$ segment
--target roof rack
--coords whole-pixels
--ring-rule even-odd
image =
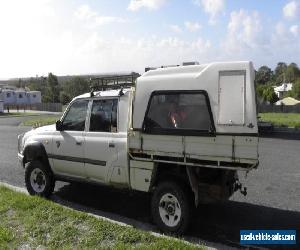
[[[101,91],[109,89],[117,89],[135,86],[135,82],[136,80],[140,75],[139,73],[133,72],[131,74],[121,75],[117,75],[100,77],[90,78],[91,88],[91,92],[96,91]]]
[[[163,65],[159,67],[147,67],[145,68],[145,72],[148,72],[150,70],[155,70],[159,68],[164,68],[177,67],[181,65]]]
[[[150,70],[155,70],[159,68],[167,68],[174,67],[178,67],[181,65],[163,65],[159,67],[147,67],[145,68],[145,72],[148,72]],[[195,61],[190,61],[192,62],[184,62],[183,61],[182,66],[199,65],[199,62]]]

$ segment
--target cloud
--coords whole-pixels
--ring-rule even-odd
[[[181,33],[182,31],[182,29],[177,25],[170,25],[170,28],[173,32],[177,33]]]
[[[258,47],[264,43],[264,38],[262,35],[262,31],[263,29],[260,18],[259,13],[255,11],[249,13],[248,11],[243,9],[231,12],[230,16],[230,20],[227,29],[227,38],[225,44],[225,46],[229,52],[242,50],[246,48],[249,49],[253,49]]]
[[[296,42],[297,44],[297,40],[296,39],[299,34],[300,36],[300,29],[299,25],[293,25],[289,27],[284,23],[282,22],[278,22],[275,27],[275,32],[271,35],[273,35],[273,41],[274,41],[279,43],[280,41],[283,45],[285,44],[294,43]]]
[[[0,47],[0,53],[2,60],[0,61],[1,77],[6,76],[17,76],[28,75],[30,71],[34,75],[41,70],[44,61],[50,61],[49,54],[56,55],[57,51],[53,49],[57,41],[60,41],[60,30],[65,28],[65,21],[57,12],[57,7],[60,3],[52,1],[29,0],[27,1],[13,0],[7,1],[0,1],[0,28],[1,32]],[[53,62],[57,61],[57,59],[53,58]]]
[[[210,17],[209,23],[211,24],[215,24],[216,22],[217,16],[218,14],[223,12],[225,7],[225,0],[193,0],[193,3],[203,8],[204,10]]]
[[[284,58],[284,61],[291,62],[296,60],[295,54],[296,55],[300,53],[299,32],[299,26],[297,25],[292,25],[291,27],[287,27],[285,23],[281,22],[280,22],[276,24],[274,32],[270,35],[270,40],[269,47],[271,48],[272,52],[272,56],[278,60],[277,58],[279,57]]]
[[[184,23],[185,28],[189,31],[191,32],[195,32],[202,28],[202,27],[198,22],[194,22],[186,21]],[[170,29],[174,32],[177,33],[181,33],[183,31],[181,27],[177,25],[170,25]]]
[[[79,20],[88,22],[90,27],[99,26],[111,23],[123,23],[127,22],[127,20],[123,18],[114,16],[102,16],[100,15],[96,12],[91,9],[89,5],[84,4],[84,5],[79,6],[75,12],[74,11],[74,16],[79,19]]]
[[[210,51],[211,45],[210,41],[199,37],[195,40],[189,41],[174,36],[158,38],[154,36],[150,37],[140,37],[139,39],[135,39],[128,37],[118,37],[118,39],[113,39],[109,40],[103,39],[99,33],[95,33],[91,36],[86,38],[86,40],[82,45],[82,57],[81,64],[83,64],[88,72],[99,72],[100,69],[102,72],[117,71],[130,71],[135,70],[141,72],[148,66],[157,66],[175,64],[180,64],[185,61],[193,61],[210,57]],[[130,60],[130,58],[134,58],[134,60]]]
[[[299,1],[292,1],[288,3],[283,7],[283,14],[285,18],[290,19],[299,19],[300,17],[300,5]]]
[[[184,23],[187,30],[191,32],[195,32],[202,28],[202,26],[197,22],[193,22],[187,21]]]
[[[91,10],[92,9],[88,6],[90,5],[85,4],[80,6],[79,6],[75,12],[74,14],[78,19],[83,20],[88,20],[97,16],[97,13]]]
[[[95,24],[98,25],[102,25],[110,23],[125,23],[128,21],[125,19],[120,17],[110,16],[97,16],[95,19]]]
[[[300,29],[298,25],[292,25],[289,30],[290,30],[290,31],[296,38],[300,33]]]
[[[220,45],[219,50],[221,60],[249,60],[253,61],[255,65],[267,65],[274,67],[278,61],[284,61],[288,62],[295,61],[295,55],[300,53],[300,43],[298,43],[300,31],[298,25],[287,26],[287,24],[283,22],[279,22],[272,26],[263,22],[259,12],[255,11],[249,11],[242,9],[238,11],[232,11],[230,14],[230,19],[227,28],[227,34],[223,41]],[[217,47],[212,49],[218,50]]]
[[[129,4],[127,9],[131,11],[137,11],[143,7],[150,10],[156,10],[162,7],[167,1],[168,0],[131,0]]]

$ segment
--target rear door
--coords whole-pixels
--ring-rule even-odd
[[[123,167],[119,160],[119,152],[126,150],[126,144],[121,142],[128,140],[124,137],[124,133],[119,133],[118,128],[118,97],[114,98],[94,100],[93,101],[90,114],[89,128],[85,133],[85,169],[89,179],[98,182],[105,183],[110,182],[114,174],[117,177],[116,182],[125,182],[125,172]]]
[[[245,83],[246,71],[224,71],[220,72],[219,79],[219,104],[218,125],[233,125],[240,126],[245,124]]]

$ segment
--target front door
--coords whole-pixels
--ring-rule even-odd
[[[63,131],[55,131],[53,139],[53,153],[49,156],[53,161],[53,168],[55,173],[69,176],[76,177],[85,178],[86,176],[84,168],[84,139],[83,135],[85,127],[87,113],[88,107],[88,100],[77,100],[70,106],[62,122]]]

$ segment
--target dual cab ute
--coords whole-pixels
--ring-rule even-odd
[[[47,197],[53,192],[56,180],[87,182],[108,185],[113,187],[152,193],[151,208],[153,219],[163,232],[183,233],[187,228],[192,218],[193,209],[201,203],[227,200],[237,189],[247,193],[238,180],[237,171],[249,171],[258,166],[258,135],[253,66],[251,62],[228,62],[152,69],[136,79],[135,75],[116,77],[97,78],[95,86],[104,90],[84,94],[73,99],[59,121],[55,124],[34,129],[18,137],[19,152],[18,156],[25,169],[25,181],[29,194]]]

